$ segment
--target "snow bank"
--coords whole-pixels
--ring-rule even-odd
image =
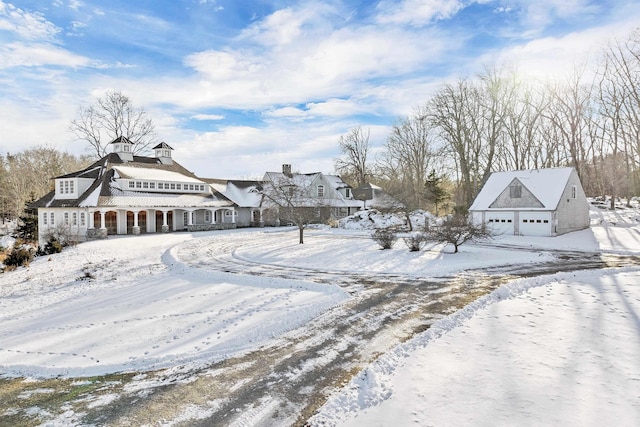
[[[386,353],[362,372],[344,389],[330,398],[320,412],[309,421],[310,425],[444,425],[636,425],[640,422],[640,361],[637,357],[640,347],[640,329],[636,313],[640,312],[640,269],[633,268],[606,272],[565,273],[512,282],[436,323],[426,332]]]

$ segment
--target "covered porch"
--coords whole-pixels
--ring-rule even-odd
[[[89,211],[89,221],[87,233],[87,239],[105,238],[109,235],[136,235],[150,233],[166,233],[176,231],[201,231],[236,228],[236,211],[234,207],[199,208],[139,208],[128,208],[100,208]]]

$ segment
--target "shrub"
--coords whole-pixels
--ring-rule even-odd
[[[424,233],[420,232],[414,232],[410,236],[402,238],[410,251],[419,251],[423,248],[427,241],[427,237]]]
[[[389,229],[376,229],[372,234],[372,239],[383,249],[391,249],[397,240],[397,236],[396,232]]]
[[[46,243],[44,247],[39,250],[39,255],[48,255],[62,252],[63,247],[62,243],[54,236],[50,236]]]
[[[28,266],[33,259],[34,255],[34,251],[30,248],[26,246],[20,246],[16,247],[12,250],[4,261],[4,264],[8,267]]]

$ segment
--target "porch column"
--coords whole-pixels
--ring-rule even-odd
[[[162,232],[165,233],[169,232],[169,227],[167,222],[168,212],[165,210],[162,211],[163,217]]]
[[[193,211],[188,211],[188,224],[189,226],[193,225]]]
[[[88,228],[92,229],[95,228],[94,217],[94,211],[88,211],[88,213],[87,213],[89,217],[88,220]]]
[[[132,234],[137,235],[141,234],[140,233],[140,228],[138,222],[138,217],[139,211],[133,211],[134,217],[134,223],[132,229]]]
[[[231,209],[232,217],[232,221],[230,222],[235,223],[236,221],[236,213],[235,209]]]
[[[212,212],[212,224],[216,224],[216,215],[217,209],[213,209],[211,210]]]
[[[106,225],[105,220],[106,212],[102,211],[100,211],[100,213],[101,219],[100,217],[101,223],[101,229],[106,229]]]

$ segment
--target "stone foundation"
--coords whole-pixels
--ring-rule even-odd
[[[107,229],[105,228],[97,228],[99,229],[93,228],[89,228],[87,231],[86,236],[87,240],[106,239],[107,237]]]
[[[235,229],[238,225],[234,223],[218,223],[216,224],[206,224],[188,225],[186,230],[190,232],[201,231],[220,230],[231,229]]]

